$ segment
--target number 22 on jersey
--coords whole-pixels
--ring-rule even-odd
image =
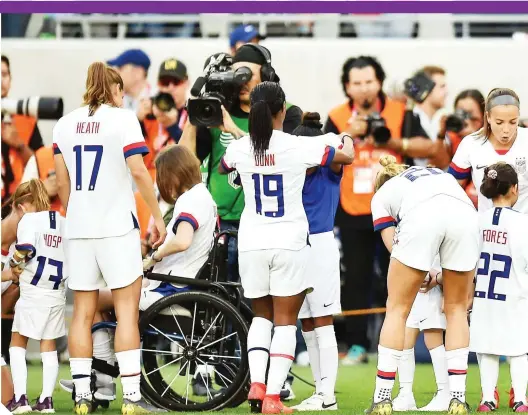
[[[497,278],[509,279],[511,267],[512,259],[510,256],[495,254],[492,256],[486,252],[482,252],[480,257],[483,261],[483,266],[477,270],[477,279],[481,276],[490,276],[488,291],[477,291],[476,289],[474,296],[477,298],[487,298],[493,300],[506,301],[506,295],[497,293],[495,291],[495,286]],[[490,272],[490,266],[493,270],[495,264],[498,263],[499,267],[502,262],[503,269],[499,270],[495,269]]]
[[[83,189],[83,180],[82,173],[83,161],[88,163],[89,159],[85,153],[95,153],[92,170],[90,177],[88,190],[92,192],[95,188],[103,154],[103,145],[77,145],[72,148],[75,153],[75,190],[79,191]]]
[[[283,176],[279,174],[269,175],[261,175],[256,173],[251,176],[254,182],[256,210],[256,213],[262,215],[263,213],[267,217],[271,217],[276,218],[284,216],[284,207],[283,184]],[[263,211],[263,202],[265,207],[273,203],[277,205],[277,210]]]

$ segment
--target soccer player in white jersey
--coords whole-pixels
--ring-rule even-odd
[[[467,319],[467,310],[469,290],[479,255],[478,215],[470,199],[452,176],[437,168],[412,167],[396,164],[394,156],[385,156],[380,161],[382,168],[376,178],[376,192],[371,203],[375,230],[380,232],[385,245],[391,254],[388,276],[388,295],[386,315],[380,335],[375,393],[371,407],[367,410],[367,414],[390,415],[393,411],[391,396],[397,369],[404,345],[405,324],[417,293],[437,254],[439,254],[444,283],[444,311],[447,319],[446,340],[445,346],[451,398],[448,413],[457,415],[468,414],[469,408],[465,400],[465,392],[468,361],[469,329]]]
[[[51,223],[51,215],[55,212],[49,212],[50,205],[46,189],[40,180],[34,179],[18,186],[10,201],[12,208],[9,218],[18,217],[16,240],[16,244],[4,269],[9,268],[20,284],[20,297],[16,304],[9,352],[13,374],[14,394],[6,406],[13,413],[23,413],[35,410],[53,410],[52,395],[59,367],[55,343],[55,339],[65,335],[64,315],[65,295],[63,280],[63,255],[60,222],[54,221],[55,229]],[[28,338],[40,341],[43,366],[43,387],[41,396],[37,400],[36,405],[32,408],[27,397],[27,381],[26,350]]]
[[[20,222],[26,211],[43,211],[49,208],[49,199],[46,192],[41,192],[42,188],[42,184],[37,180],[33,180],[19,185],[13,195],[4,204],[10,206],[10,211],[2,221],[1,232],[2,254],[1,258],[2,266],[2,313],[12,313],[13,308],[19,297],[19,289],[18,284],[19,278],[18,274],[12,272],[8,261],[15,251],[15,247],[17,236],[17,229]],[[26,395],[24,400],[21,395],[17,405],[15,405],[16,399],[12,399],[14,391],[11,374],[2,356],[1,362],[2,370],[2,404],[9,405],[14,408],[19,406],[31,409]],[[22,351],[24,357],[25,355],[25,350]],[[20,384],[25,385],[25,380]]]
[[[333,231],[336,211],[339,202],[341,178],[344,169],[341,164],[333,163],[329,166],[308,169],[303,190],[303,203],[309,225],[311,251],[306,268],[306,278],[314,285],[314,291],[306,295],[299,314],[302,326],[302,334],[306,344],[315,385],[315,392],[301,403],[292,408],[299,411],[330,410],[337,410],[337,401],[335,395],[335,386],[338,368],[338,349],[333,323],[333,315],[341,313],[340,290],[340,254]],[[313,136],[315,141],[323,135],[319,113],[306,113],[300,126],[295,129],[291,134],[302,136]],[[343,145],[340,136],[335,136],[336,141],[335,146],[340,147],[346,153],[353,157],[354,151],[351,137],[343,137]]]
[[[123,82],[118,73],[101,62],[95,62],[88,69],[84,105],[61,118],[53,130],[53,142],[59,196],[66,211],[65,236],[67,240],[65,251],[69,272],[68,287],[74,291],[74,311],[69,333],[70,366],[76,392],[74,410],[78,414],[85,414],[93,409],[90,379],[92,356],[91,326],[96,309],[99,289],[106,287],[111,288],[118,322],[115,345],[123,390],[122,414],[129,414],[156,411],[154,407],[140,397],[140,343],[138,323],[140,294],[143,271],[139,227],[135,213],[136,209],[130,174],[151,211],[156,225],[154,234],[155,248],[162,243],[166,235],[166,230],[156,198],[152,181],[141,156],[148,152],[138,120],[133,112],[121,108]]]
[[[484,127],[475,133],[465,137],[460,144],[453,158],[449,171],[463,186],[471,176],[478,194],[478,211],[485,211],[492,207],[492,202],[481,194],[479,190],[484,176],[484,169],[491,164],[501,161],[511,164],[517,172],[519,179],[519,198],[514,208],[523,213],[528,213],[528,171],[527,167],[528,149],[528,129],[518,126],[520,113],[520,102],[516,93],[510,89],[502,88],[492,89],[486,100],[484,123]]]
[[[168,236],[162,245],[143,261],[143,269],[157,273],[173,275],[188,278],[195,278],[198,272],[207,260],[212,247],[217,218],[216,205],[206,186],[202,184],[199,161],[193,153],[185,147],[177,145],[171,145],[162,150],[156,158],[156,182],[163,201],[174,205],[173,217],[168,224]],[[140,310],[145,310],[155,302],[166,296],[188,290],[187,286],[178,286],[168,283],[151,280],[144,278],[139,305]],[[113,365],[115,364],[115,357],[112,347],[111,334],[105,329],[99,329],[93,333],[93,357]],[[96,371],[96,384],[95,399],[111,401],[115,399],[115,386],[111,376]],[[114,309],[114,304],[109,290],[100,290],[98,310],[94,323],[105,320],[103,314]],[[61,380],[60,384],[63,389],[71,393],[73,389],[72,380]],[[207,371],[198,365],[196,373],[206,377]]]
[[[248,336],[248,355],[251,377],[251,386],[248,398],[253,410],[267,414],[276,413],[291,413],[293,409],[285,407],[281,402],[279,394],[294,357],[296,342],[296,320],[307,290],[313,287],[305,278],[305,268],[310,249],[308,239],[309,227],[302,201],[302,192],[307,168],[334,162],[350,164],[353,158],[318,139],[294,136],[281,132],[285,114],[285,95],[278,83],[264,82],[255,87],[251,94],[251,108],[249,116],[249,135],[234,141],[229,145],[219,168],[222,173],[238,170],[244,190],[245,206],[242,214],[238,233],[239,267],[245,297],[250,298],[255,316],[251,324]],[[269,356],[269,369],[267,385],[265,379]],[[275,323],[273,341],[270,334]]]
[[[413,393],[413,385],[415,370],[415,356],[414,349],[419,333],[423,330],[425,344],[430,353],[437,385],[437,390],[432,400],[425,406],[419,409],[421,411],[445,411],[449,408],[450,398],[448,386],[448,373],[446,365],[446,357],[443,337],[446,326],[446,319],[443,310],[443,300],[442,281],[440,259],[438,254],[415,299],[406,322],[404,347],[398,367],[398,377],[400,388],[397,396],[393,401],[393,411],[407,411],[418,410]]]
[[[470,327],[470,350],[480,354],[479,364],[483,397],[478,412],[490,412],[495,410],[497,406],[494,394],[499,374],[499,356],[509,356],[512,385],[514,393],[513,411],[528,413],[526,394],[528,383],[528,330],[526,330],[526,318],[528,314],[528,246],[526,239],[528,232],[528,216],[511,208],[516,205],[519,197],[519,183],[518,174],[511,165],[501,162],[484,168],[484,176],[480,189],[481,194],[492,201],[493,205],[490,209],[480,211],[481,255],[477,272]]]

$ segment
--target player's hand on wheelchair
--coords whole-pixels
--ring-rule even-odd
[[[426,277],[422,283],[419,291],[422,293],[426,293],[436,286],[438,285],[437,282],[436,278],[435,278],[429,273],[427,273]]]
[[[152,257],[154,257],[154,253],[151,254],[143,259],[143,271],[147,271],[151,270],[158,261],[157,261]]]

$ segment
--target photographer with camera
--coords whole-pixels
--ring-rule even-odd
[[[376,247],[380,247],[379,263],[382,276],[387,274],[389,255],[381,240],[380,236],[374,233],[371,212],[371,200],[373,196],[375,178],[380,167],[379,160],[383,155],[391,154],[402,160],[398,153],[385,148],[377,148],[378,143],[384,145],[390,140],[398,141],[401,136],[405,107],[403,103],[391,99],[382,91],[385,73],[380,63],[372,56],[361,56],[347,59],[342,68],[341,82],[347,101],[331,110],[325,126],[325,132],[343,133],[348,132],[353,137],[356,156],[352,165],[344,167],[341,189],[340,202],[336,216],[336,224],[340,229],[340,236],[343,253],[343,264],[346,268],[341,300],[343,309],[360,309],[369,308],[374,276],[374,266]],[[341,361],[345,366],[366,362],[370,342],[367,336],[368,316],[359,316],[345,321],[345,329],[340,338],[346,342],[349,349],[348,355]]]
[[[238,229],[241,214],[244,207],[244,199],[241,186],[237,182],[236,172],[225,175],[219,174],[218,167],[227,147],[231,141],[248,134],[248,120],[250,108],[250,94],[257,85],[265,81],[280,82],[271,64],[271,53],[261,45],[247,44],[240,47],[233,58],[223,53],[216,54],[207,59],[203,76],[198,78],[191,91],[192,96],[199,98],[189,99],[189,122],[185,127],[180,143],[195,152],[202,162],[202,175],[217,205],[221,230],[230,229]],[[287,109],[283,126],[284,132],[290,133],[301,124],[302,110],[298,107],[286,102]],[[239,280],[236,241],[232,238],[229,242],[229,278],[235,281]],[[205,93],[200,92],[205,86]]]
[[[2,108],[1,136],[2,138],[2,201],[8,198],[14,191],[21,181],[26,164],[35,151],[44,146],[43,140],[37,125],[37,119],[31,116],[18,114],[17,101],[15,101],[15,108],[12,108],[11,102],[7,102],[7,97],[10,91],[12,78],[11,74],[10,61],[5,55],[1,55],[1,69],[2,77],[1,86]]]

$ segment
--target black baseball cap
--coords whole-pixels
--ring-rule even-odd
[[[165,60],[164,60],[160,66],[158,77],[158,79],[165,78],[174,78],[181,81],[188,79],[187,69],[184,63],[174,58],[170,58]]]

